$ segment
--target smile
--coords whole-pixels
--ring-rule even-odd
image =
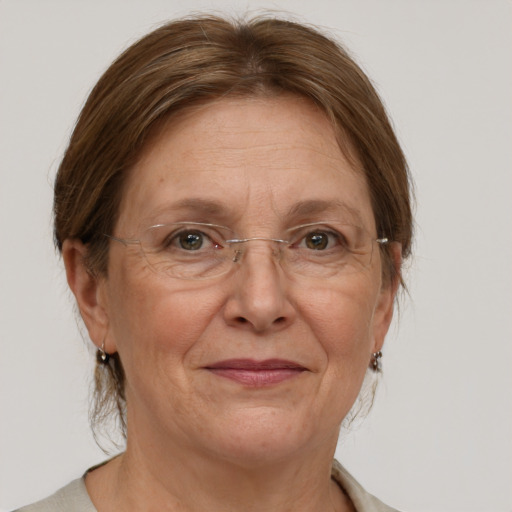
[[[253,387],[262,387],[277,384],[290,379],[299,375],[307,369],[297,363],[285,360],[273,359],[262,361],[257,361],[249,359],[230,359],[232,360],[221,361],[204,368],[217,376],[232,380],[246,386]]]

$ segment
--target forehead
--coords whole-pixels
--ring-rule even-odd
[[[334,129],[325,115],[312,103],[300,97],[285,96],[272,98],[248,98],[224,99],[195,108],[169,121],[145,147],[139,160],[131,170],[126,183],[120,213],[119,227],[136,229],[156,223],[180,220],[199,220],[182,216],[203,216],[206,220],[227,221],[231,223],[248,223],[258,220],[264,223],[301,221],[320,217],[337,216],[370,229],[375,225],[364,175],[353,159],[348,160],[340,149]]]

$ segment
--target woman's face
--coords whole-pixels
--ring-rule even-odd
[[[170,277],[149,267],[138,246],[111,242],[108,277],[99,280],[97,297],[101,308],[106,350],[119,352],[127,376],[128,438],[140,444],[192,450],[239,462],[334,450],[340,424],[357,397],[373,351],[380,349],[391,318],[393,290],[382,285],[380,253],[375,245],[371,264],[357,273],[339,274],[326,278],[295,274],[282,267],[270,241],[256,240],[245,244],[243,256],[225,276],[196,281]],[[329,121],[312,104],[300,98],[284,97],[272,99],[222,99],[173,120],[148,146],[128,177],[114,236],[137,239],[148,226],[178,221],[211,223],[226,226],[244,237],[282,238],[289,228],[301,224],[341,219],[359,225],[378,238],[364,175],[343,157]]]

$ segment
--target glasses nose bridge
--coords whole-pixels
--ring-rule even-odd
[[[239,263],[245,251],[246,244],[249,242],[270,242],[272,246],[272,255],[279,260],[282,258],[283,248],[291,242],[285,240],[276,238],[262,237],[253,237],[249,238],[245,238],[228,240],[227,241],[232,247],[234,251],[234,255],[232,259],[233,263]]]

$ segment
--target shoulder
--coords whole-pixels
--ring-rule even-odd
[[[352,475],[335,460],[332,467],[332,477],[350,498],[357,512],[398,512],[397,510],[386,505],[369,493],[356,481]]]
[[[13,512],[97,512],[88,495],[83,478],[79,478],[62,488],[52,495],[47,498],[30,505],[21,508]]]

